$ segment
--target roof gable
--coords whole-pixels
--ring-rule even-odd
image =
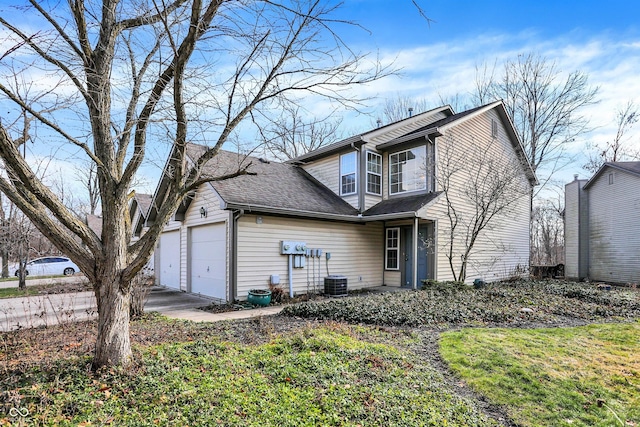
[[[600,168],[588,182],[584,185],[583,189],[588,189],[595,182],[600,178],[606,169],[612,169],[622,171],[638,177],[640,178],[640,160],[635,162],[607,162],[603,164]]]
[[[385,125],[320,148],[300,156],[292,160],[293,163],[306,162],[317,160],[334,154],[353,146],[358,147],[365,143],[369,142],[382,140],[382,142],[414,131],[438,120],[439,116],[452,116],[454,113],[450,106],[446,105],[421,113],[415,115],[402,120]]]

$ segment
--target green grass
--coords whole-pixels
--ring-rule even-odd
[[[0,288],[0,299],[5,298],[24,297],[28,296],[37,295],[42,291],[55,286],[54,284],[38,285],[29,285],[27,281],[27,287],[23,290],[18,288],[17,279],[16,280],[16,286],[9,288]],[[55,277],[60,277],[58,276],[48,276],[42,278]]]
[[[0,298],[7,298],[22,297],[34,295],[37,295],[40,290],[41,290],[42,286],[28,286],[23,290],[18,288],[16,282],[16,287],[8,288],[0,288]]]
[[[514,329],[468,329],[443,334],[440,347],[444,359],[461,378],[495,403],[506,406],[513,419],[521,426],[640,426],[640,323],[624,324],[591,325],[582,327],[526,330]]]
[[[5,401],[29,409],[28,425],[98,425],[139,426],[167,425],[176,426],[430,426],[492,426],[497,425],[480,414],[472,404],[455,395],[445,384],[440,374],[418,356],[390,345],[362,340],[362,329],[334,327],[309,328],[261,345],[242,345],[216,340],[157,346],[145,349],[139,355],[139,366],[133,374],[112,371],[94,375],[88,374],[88,358],[66,361],[46,370],[34,368],[0,381],[0,389],[5,388]],[[371,336],[386,333],[371,329]]]

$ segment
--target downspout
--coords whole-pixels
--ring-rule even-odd
[[[413,231],[413,249],[412,247],[413,255],[412,253],[413,259],[413,289],[417,291],[418,276],[417,278],[418,270],[418,239],[419,235],[418,230],[419,223],[419,219],[417,216],[414,218]]]
[[[230,271],[229,292],[229,302],[235,301],[237,296],[237,285],[238,273],[237,269],[238,261],[238,246],[237,242],[238,236],[238,221],[244,214],[244,210],[242,209],[235,211],[231,211],[231,239],[230,262],[229,273]]]
[[[366,158],[364,158],[366,152],[361,149],[356,147],[354,142],[352,142],[351,146],[358,154],[357,176],[358,182],[358,212],[360,213],[364,212],[364,197],[365,193],[366,171]]]

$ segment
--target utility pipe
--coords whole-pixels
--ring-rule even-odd
[[[293,289],[293,277],[292,279],[293,271],[293,255],[289,253],[288,258],[288,270],[289,290],[289,294],[290,298],[293,298],[294,294]]]

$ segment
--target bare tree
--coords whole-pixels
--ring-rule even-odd
[[[430,103],[424,99],[416,99],[406,96],[398,95],[396,98],[386,99],[382,108],[383,119],[382,124],[387,124],[402,120],[414,114],[418,114],[422,112],[427,111],[430,107]]]
[[[542,200],[538,200],[534,206],[532,214],[531,259],[532,265],[556,265],[564,261],[564,225],[562,215],[563,207],[561,198],[556,199],[548,198]]]
[[[383,77],[389,71],[376,66],[363,70],[363,56],[344,45],[335,28],[350,23],[333,18],[336,6],[313,0],[287,2],[224,0],[175,0],[170,2],[117,0],[57,2],[30,0],[20,13],[29,15],[31,21],[0,19],[7,35],[1,46],[13,45],[0,56],[5,75],[20,75],[17,81],[32,82],[38,79],[55,79],[60,83],[40,90],[43,96],[31,104],[2,82],[0,88],[5,101],[14,103],[19,111],[27,111],[51,136],[32,141],[36,144],[60,143],[76,150],[79,157],[95,163],[102,208],[102,237],[98,237],[79,217],[73,214],[33,172],[18,150],[20,134],[12,127],[0,125],[0,157],[5,173],[0,179],[0,190],[62,251],[74,261],[93,284],[98,310],[98,332],[93,366],[129,365],[132,357],[129,330],[132,279],[145,266],[166,223],[187,194],[206,181],[228,178],[249,172],[244,168],[216,178],[202,175],[203,166],[217,154],[229,137],[273,113],[273,109],[304,94],[326,97],[336,102],[358,104],[342,90]],[[157,200],[157,219],[140,239],[132,243],[127,221],[128,199],[134,178],[147,157],[150,141],[156,141],[171,151],[167,169],[171,177],[164,200]],[[186,158],[187,142],[199,142],[208,146],[197,159]],[[59,107],[65,100],[64,110],[48,107]],[[72,96],[77,102],[66,102]]]
[[[97,165],[93,162],[87,162],[81,166],[76,166],[76,175],[86,191],[86,195],[87,197],[85,207],[86,212],[83,213],[90,215],[96,215],[96,213],[100,204],[100,190],[97,171]]]
[[[454,280],[463,282],[466,278],[469,264],[472,260],[476,243],[481,234],[500,226],[503,219],[514,215],[523,198],[528,198],[530,185],[523,177],[522,166],[517,159],[510,160],[502,156],[496,155],[495,147],[498,143],[497,139],[469,144],[464,151],[460,150],[455,136],[450,132],[439,146],[438,162],[436,168],[438,187],[445,201],[445,216],[449,223],[445,227],[449,238],[444,242],[444,248]]]
[[[542,189],[556,170],[562,165],[567,145],[589,130],[587,121],[581,113],[584,107],[595,103],[598,89],[588,86],[588,75],[576,70],[564,77],[554,62],[536,54],[530,53],[526,55],[519,55],[517,59],[505,62],[501,77],[497,76],[485,65],[476,69],[477,100],[487,100],[488,96],[494,99],[502,99],[525,149],[525,152],[534,171],[539,175],[542,167],[546,172],[547,176],[538,177],[542,183],[538,190]]]
[[[290,160],[328,144],[341,139],[340,127],[342,119],[331,115],[321,118],[314,118],[306,120],[301,114],[300,107],[291,105],[284,107],[282,115],[274,120],[272,124],[261,132],[265,150],[277,159],[283,161]]]
[[[4,277],[15,274],[19,277],[18,286],[21,290],[26,288],[26,265],[33,251],[32,242],[38,246],[39,240],[34,232],[35,228],[31,222],[19,211],[13,203],[10,202],[2,206],[2,225],[0,231],[0,246],[2,249]],[[17,262],[17,269],[9,269],[9,261]]]
[[[640,118],[640,107],[632,101],[628,101],[626,105],[620,108],[616,112],[616,117],[617,129],[616,134],[612,140],[606,142],[602,145],[596,143],[590,146],[591,150],[588,162],[582,167],[586,170],[592,173],[596,173],[605,162],[630,161],[640,158],[640,150],[634,150],[627,146],[628,138],[628,133],[638,121]]]

